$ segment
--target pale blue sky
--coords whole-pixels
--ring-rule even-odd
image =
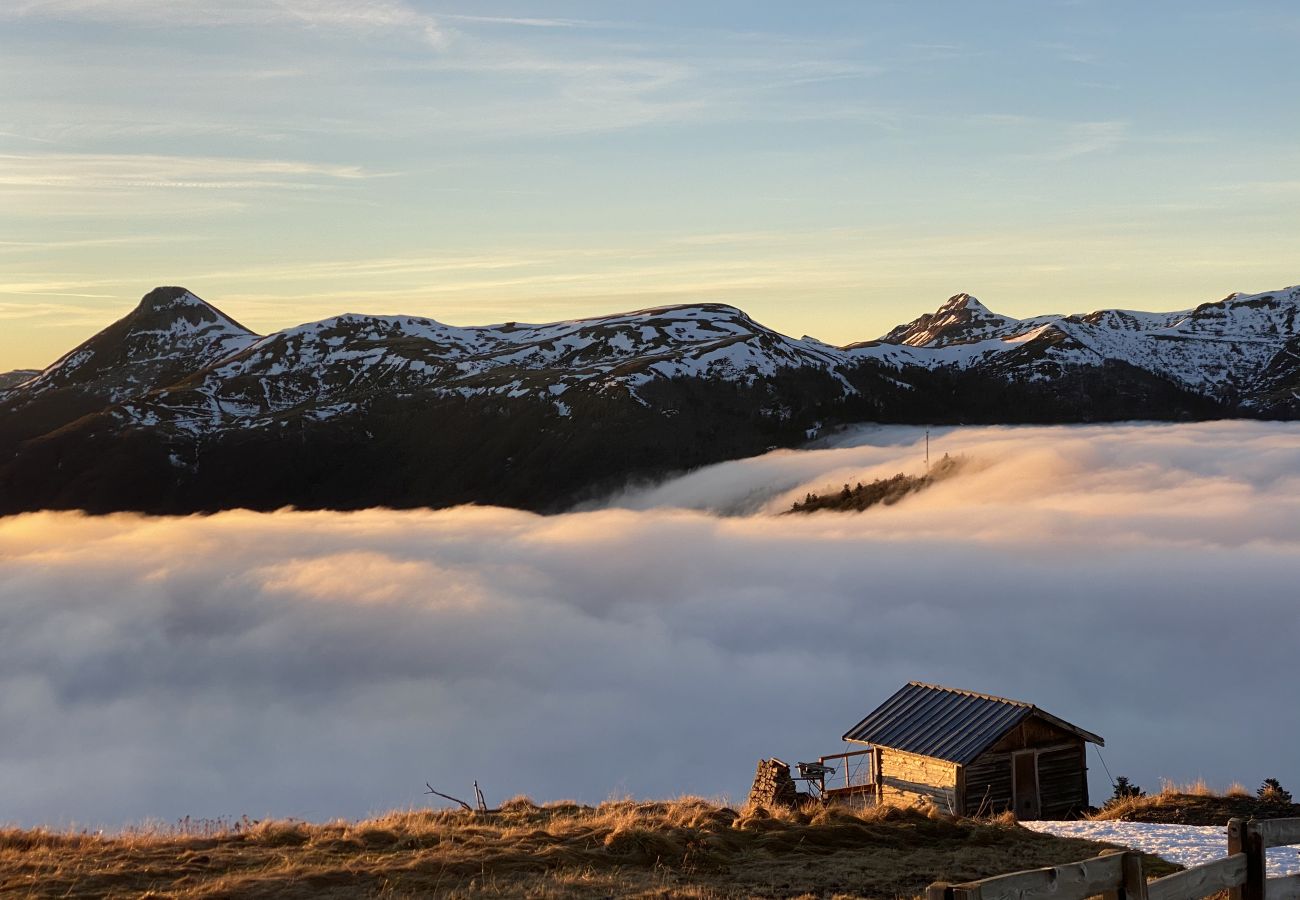
[[[1294,4],[1038,2],[954,3],[424,2],[420,0],[7,0],[0,9],[0,369],[41,365],[125,312],[154,284],[182,283],[260,331],[347,311],[419,313],[457,324],[552,319],[694,300],[733,302],[780,330],[840,342],[870,338],[966,289],[1010,315],[1116,306],[1162,309],[1300,282],[1300,67],[1294,63],[1300,16]]]

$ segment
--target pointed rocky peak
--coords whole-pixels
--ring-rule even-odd
[[[51,389],[74,386],[112,400],[158,387],[251,345],[259,337],[183,287],[159,287],[147,293],[133,311],[70,351],[22,387],[35,395]]]
[[[164,286],[156,288],[144,295],[137,307],[122,322],[128,322],[133,329],[162,330],[174,331],[185,330],[186,326],[197,329],[212,326],[235,333],[254,334],[249,330],[185,288],[177,286]]]
[[[963,292],[953,295],[934,313],[921,316],[909,323],[899,326],[884,336],[883,341],[918,347],[937,347],[1003,336],[1018,324],[1018,320],[993,313],[972,295]]]
[[[245,346],[257,338],[255,334],[184,287],[158,287],[145,295],[131,313],[93,337],[78,349],[91,348],[99,358],[113,359],[115,366],[161,359],[176,359],[200,365],[228,352],[233,348]]]
[[[937,317],[968,312],[973,315],[992,315],[991,311],[976,298],[967,293],[963,292],[952,296],[939,309],[935,315]]]
[[[213,308],[196,296],[186,288],[178,286],[158,286],[144,295],[137,307],[137,311],[147,312],[189,308]]]

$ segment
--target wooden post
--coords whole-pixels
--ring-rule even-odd
[[[1127,900],[1147,900],[1147,883],[1141,852],[1125,852],[1123,864],[1123,894]]]
[[[1253,821],[1247,822],[1239,818],[1232,818],[1228,824],[1228,854],[1244,853],[1246,857],[1246,882],[1241,887],[1229,889],[1230,900],[1264,900],[1266,872],[1265,850],[1261,836],[1253,828]]]
[[[1239,818],[1231,818],[1227,824],[1227,837],[1228,845],[1227,852],[1229,856],[1245,852],[1244,835],[1244,821]],[[1244,887],[1233,887],[1228,890],[1229,900],[1243,900],[1244,892]]]
[[[1121,879],[1112,890],[1103,891],[1100,895],[1103,900],[1130,900],[1127,896],[1127,870],[1129,866],[1128,862],[1131,852],[1118,849],[1110,849],[1101,851],[1100,856],[1104,857],[1113,856],[1120,856],[1122,869]]]
[[[926,900],[952,900],[953,896],[952,885],[946,882],[935,882],[928,886],[926,893]]]
[[[883,764],[882,757],[883,751],[879,748],[874,748],[873,759],[876,800],[878,804],[883,802]]]

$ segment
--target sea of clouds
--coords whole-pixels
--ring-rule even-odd
[[[539,800],[699,793],[741,801],[759,756],[806,759],[841,750],[840,735],[909,679],[1023,698],[1105,737],[1108,769],[1154,789],[1162,778],[1254,785],[1269,775],[1300,789],[1298,686],[1300,682],[1300,424],[1225,422],[1219,424],[934,429],[930,451],[967,457],[962,473],[894,506],[855,514],[781,515],[803,493],[924,468],[922,430],[861,427],[814,446],[711,467],[572,513],[547,517],[498,508],[409,511],[230,513],[186,519],[39,513],[0,520],[0,822],[98,825],[189,816],[350,816],[425,803],[424,783],[463,797],[477,778],[492,803],[523,792]],[[1094,799],[1110,794],[1098,757],[1090,751]]]

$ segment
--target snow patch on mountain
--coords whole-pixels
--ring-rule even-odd
[[[377,397],[423,393],[436,396],[536,398],[570,415],[575,391],[626,396],[646,405],[647,387],[666,379],[710,379],[749,385],[787,371],[817,371],[830,376],[845,396],[857,392],[850,375],[866,365],[908,387],[908,369],[972,371],[1019,381],[1047,381],[1072,368],[1122,362],[1204,395],[1243,406],[1300,400],[1300,287],[1259,294],[1237,294],[1185,310],[1157,313],[1108,308],[1083,315],[1044,315],[1021,320],[994,312],[969,293],[956,294],[935,311],[896,328],[879,340],[835,347],[810,337],[794,339],[762,326],[736,307],[713,303],[657,307],[622,314],[549,323],[452,326],[423,317],[344,314],[259,337],[184,288],[159,288],[147,295],[133,312],[34,375],[0,390],[0,401],[10,410],[55,389],[73,389],[105,400],[120,423],[170,428],[183,433],[270,425],[292,414],[319,420],[360,410]]]
[[[1244,394],[1297,333],[1297,316],[1300,312],[1300,286],[1279,291],[1256,294],[1237,294],[1187,310],[1164,313],[1149,313],[1118,309],[1100,310],[1084,315],[1049,315],[1020,320],[994,313],[969,294],[957,294],[938,310],[895,329],[877,343],[850,348],[852,352],[897,364],[970,368],[986,366],[1001,374],[1028,380],[1052,376],[1063,367],[1093,365],[1110,360],[1129,364],[1171,380],[1192,391],[1219,399],[1252,404]],[[905,355],[892,347],[915,348]]]

